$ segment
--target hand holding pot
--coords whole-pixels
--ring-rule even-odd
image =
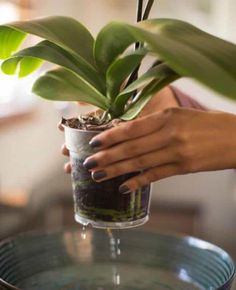
[[[159,93],[152,97],[152,98],[145,106],[142,110],[138,117],[141,117],[146,116],[151,114],[154,112],[162,111],[165,109],[169,108],[178,107],[179,106],[178,101],[179,103],[179,96],[178,96],[174,94],[175,90],[175,89],[168,87],[163,88]],[[68,163],[65,163],[64,168],[65,172],[69,174],[71,173],[71,166],[70,162],[66,162]],[[65,145],[64,143],[61,149],[63,155],[68,156],[69,156],[69,152]],[[64,131],[63,127],[60,122],[59,127],[60,131]],[[97,110],[93,112],[90,112],[90,114],[95,114],[100,110]],[[78,105],[87,105],[84,103],[78,102]]]
[[[100,151],[87,159],[85,165],[92,173],[93,178],[97,181],[101,181],[130,172],[140,171],[142,173],[125,182],[120,188],[120,191],[125,192],[132,191],[146,184],[174,175],[213,170],[217,170],[229,168],[236,168],[236,116],[228,113],[218,112],[204,112],[196,110],[190,110],[178,108],[172,108],[125,123],[115,128],[111,129],[96,136],[91,142],[91,146],[95,147],[99,147]]]

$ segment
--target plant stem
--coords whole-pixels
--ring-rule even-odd
[[[109,110],[106,111],[105,110],[101,118],[101,124],[106,123],[108,119],[109,114],[110,114]]]
[[[143,13],[143,0],[138,0],[137,11],[137,22],[139,22],[143,20],[146,20],[149,16],[151,9],[154,3],[154,0],[149,0],[147,3],[145,10],[144,15],[142,15]],[[140,66],[140,64],[133,72],[130,76],[125,87],[127,87],[134,81],[138,78],[138,73]],[[135,45],[135,49],[137,49],[140,47],[140,43],[136,43]],[[135,91],[134,96],[136,93]]]
[[[138,0],[137,7],[137,22],[141,21],[142,20],[143,8],[143,0]]]
[[[140,22],[142,20],[143,8],[143,0],[138,0],[137,13],[137,22]],[[139,48],[140,44],[141,43],[136,43],[135,45],[135,49]]]
[[[154,0],[149,0],[146,6],[145,11],[142,17],[142,20],[144,20],[148,19],[150,12],[154,3]]]
[[[136,17],[137,22],[140,22],[142,20],[143,8],[143,0],[138,0],[137,5],[137,19]],[[138,75],[138,71],[140,66],[138,66],[132,73],[129,78],[125,87],[128,87],[133,81],[137,79]],[[140,43],[138,41],[135,45],[135,50],[139,48],[140,47]]]

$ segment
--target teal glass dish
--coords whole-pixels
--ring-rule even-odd
[[[150,233],[134,229],[117,231],[93,230],[85,232],[81,230],[66,230],[62,232],[46,233],[23,234],[0,243],[0,290],[7,290],[119,290],[195,290],[199,289],[206,290],[223,290],[230,289],[233,281],[235,270],[233,261],[226,252],[213,244],[191,237]]]

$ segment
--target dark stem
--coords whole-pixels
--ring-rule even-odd
[[[149,0],[147,3],[145,10],[144,15],[142,15],[143,13],[143,0],[138,0],[137,13],[137,22],[139,22],[143,20],[146,20],[149,16],[151,9],[154,3],[154,0]],[[140,64],[133,72],[130,76],[125,87],[127,87],[134,81],[138,78],[138,73],[140,66]],[[136,43],[135,45],[135,49],[138,49],[141,45],[140,43]],[[134,97],[136,94],[136,92],[134,92]]]
[[[141,21],[142,20],[143,10],[143,0],[138,0],[137,11],[137,22]]]
[[[143,0],[138,0],[137,15],[137,22],[140,22],[142,20],[143,8]],[[135,45],[135,49],[138,49],[140,45],[140,43],[136,43]]]
[[[150,12],[154,3],[154,0],[149,0],[146,6],[145,11],[143,15],[142,20],[144,20],[148,19]]]
[[[142,20],[143,8],[143,0],[138,0],[137,5],[137,22],[140,22]],[[128,87],[131,83],[137,79],[138,75],[139,67],[141,66],[138,66],[133,72],[130,76],[125,87]],[[135,45],[135,50],[139,48],[140,47],[140,43],[138,41]]]

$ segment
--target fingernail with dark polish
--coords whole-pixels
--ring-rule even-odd
[[[105,171],[97,171],[92,174],[92,178],[96,180],[100,180],[106,177],[107,175]]]
[[[91,160],[93,159],[86,161],[83,163],[83,166],[88,170],[92,169],[96,167],[97,167],[98,164],[97,164],[96,160]]]
[[[119,188],[119,192],[122,194],[127,194],[131,192],[131,191],[127,185],[121,185]]]
[[[100,140],[99,140],[93,139],[95,140],[91,140],[89,143],[89,144],[92,148],[96,148],[101,147],[102,144]]]

